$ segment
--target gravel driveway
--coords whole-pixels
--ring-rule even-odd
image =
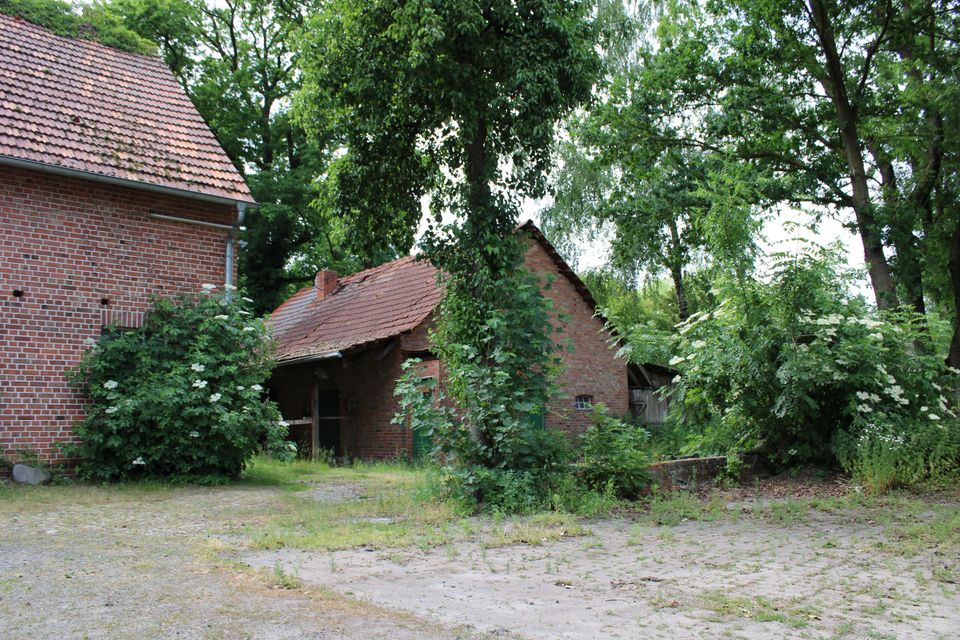
[[[14,504],[0,502],[0,637],[43,639],[202,638],[242,639],[329,638],[455,638],[468,636],[407,614],[367,604],[321,590],[271,588],[269,577],[227,565],[211,551],[230,543],[241,527],[270,511],[281,493],[277,489],[236,487],[147,490],[57,487],[17,489],[36,496],[19,495]]]

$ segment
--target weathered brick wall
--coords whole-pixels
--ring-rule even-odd
[[[604,403],[613,415],[625,415],[628,411],[628,386],[626,361],[617,358],[610,342],[611,336],[604,328],[603,321],[594,316],[594,312],[566,277],[559,273],[555,263],[539,243],[531,241],[525,259],[528,270],[540,274],[553,274],[553,282],[544,294],[553,302],[555,314],[567,318],[557,339],[561,345],[565,367],[559,381],[562,395],[549,405],[545,420],[545,426],[574,435],[581,433],[590,425],[592,412],[585,409],[576,409],[574,402],[577,395],[592,396],[594,403]],[[567,352],[567,344],[572,344],[573,352]]]
[[[428,330],[432,325],[432,317],[402,337],[392,347],[389,340],[355,354],[348,354],[344,361],[335,360],[312,364],[281,367],[275,370],[269,386],[285,417],[295,419],[310,413],[310,395],[315,378],[320,380],[321,390],[338,390],[341,411],[339,447],[337,454],[368,458],[393,458],[410,456],[414,440],[409,428],[390,423],[398,408],[393,392],[404,357],[429,350]],[[590,425],[592,412],[587,409],[575,409],[574,399],[578,395],[590,395],[596,403],[604,402],[614,415],[626,414],[628,409],[627,364],[616,357],[603,323],[570,282],[558,271],[555,263],[539,243],[532,242],[525,258],[528,268],[534,272],[553,275],[553,282],[545,294],[552,300],[556,314],[569,317],[557,339],[562,343],[565,369],[559,381],[562,393],[548,408],[545,418],[545,426],[573,435],[581,433]],[[421,376],[443,378],[441,364],[436,359],[424,361],[420,366]],[[573,344],[573,353],[566,351],[567,344]]]
[[[83,417],[82,399],[64,378],[64,370],[77,364],[88,338],[97,339],[104,324],[139,325],[150,296],[196,291],[202,283],[223,284],[226,231],[152,219],[147,214],[152,212],[230,225],[236,219],[233,207],[21,169],[0,166],[0,453],[10,457],[17,449],[28,449],[53,462],[61,458],[55,442],[70,440],[72,423]]]
[[[385,459],[408,457],[412,449],[412,433],[406,426],[391,424],[398,405],[393,395],[396,380],[400,377],[403,354],[398,345],[387,341],[340,359],[333,359],[314,363],[277,367],[267,385],[272,396],[277,402],[285,419],[296,420],[311,415],[311,395],[315,381],[321,391],[337,391],[340,409],[338,456]],[[436,364],[425,363],[424,375],[436,375]],[[296,433],[309,434],[308,426],[293,428]],[[321,422],[321,428],[329,428],[329,422]]]

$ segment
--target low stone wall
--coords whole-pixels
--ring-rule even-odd
[[[691,489],[707,484],[713,483],[718,476],[723,472],[727,464],[727,456],[715,456],[713,457],[689,458],[660,462],[650,465],[649,469],[659,490],[664,491],[686,489]],[[764,470],[759,457],[755,455],[741,455],[742,464],[740,481],[748,477],[762,474]]]

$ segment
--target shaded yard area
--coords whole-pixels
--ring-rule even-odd
[[[780,480],[699,495],[673,494],[636,509],[617,509],[601,519],[549,513],[521,518],[471,517],[429,497],[430,473],[394,466],[331,469],[304,464],[285,466],[259,462],[241,485],[210,488],[121,487],[107,488],[68,486],[27,489],[0,488],[0,628],[38,638],[202,637],[207,638],[602,638],[957,638],[960,631],[960,496],[956,491],[924,496],[899,494],[873,499],[835,482]]]

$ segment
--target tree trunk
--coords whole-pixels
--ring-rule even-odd
[[[681,323],[689,318],[688,305],[686,295],[682,271],[678,269],[671,269],[671,274],[674,285],[678,311],[678,316]]]
[[[875,295],[878,309],[893,309],[900,305],[890,267],[884,253],[879,225],[873,213],[862,148],[858,132],[858,115],[855,108],[850,103],[846,88],[846,81],[830,20],[822,0],[808,0],[813,26],[817,33],[826,63],[825,74],[818,79],[829,97],[836,111],[838,122],[838,131],[848,165],[852,191],[852,202],[863,247],[865,260]]]
[[[958,223],[951,237],[948,266],[954,299],[954,312],[953,333],[951,342],[946,360],[946,364],[956,369],[960,369],[960,223]]]
[[[671,247],[669,268],[674,285],[679,321],[682,322],[689,318],[689,313],[683,274],[682,247],[678,229],[675,220],[671,219],[668,224],[671,235]]]

